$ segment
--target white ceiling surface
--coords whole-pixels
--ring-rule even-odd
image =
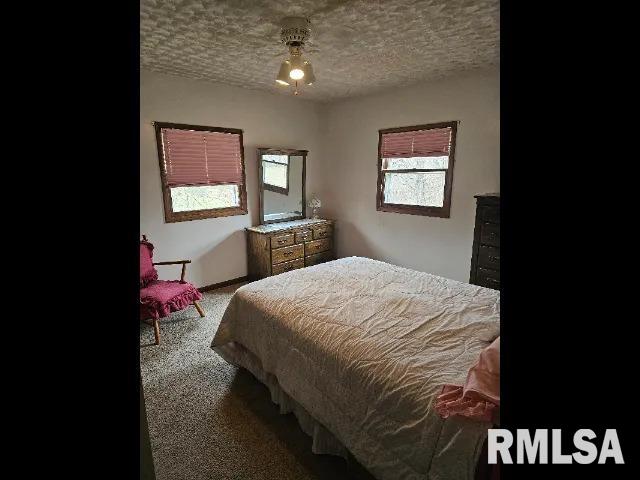
[[[326,102],[461,73],[465,71],[497,65],[499,61],[499,0],[255,0],[141,0],[141,69],[256,89],[292,94],[292,88],[277,85],[275,79],[280,63],[287,56],[287,47],[279,41],[280,21],[285,16],[305,16],[310,18],[312,33],[304,55],[312,61],[317,80],[313,86],[300,88],[302,98]]]

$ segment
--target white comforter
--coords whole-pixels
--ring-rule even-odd
[[[335,435],[367,469],[379,479],[471,479],[489,425],[457,417],[442,420],[433,409],[434,402],[444,383],[462,384],[481,350],[500,334],[500,292],[359,257],[351,257],[270,277],[241,287],[232,298],[212,343],[214,349],[236,341],[259,358],[265,371],[275,375],[282,389],[306,409],[308,413]]]

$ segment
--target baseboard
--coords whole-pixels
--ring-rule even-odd
[[[198,291],[205,292],[221,288],[232,285],[238,283],[245,282],[249,280],[248,275],[240,277],[225,281],[206,286],[198,288]]]

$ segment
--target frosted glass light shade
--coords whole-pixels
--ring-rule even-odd
[[[276,82],[282,85],[289,85],[289,75],[291,66],[289,61],[285,59],[282,63],[278,74],[276,80]]]
[[[320,208],[322,205],[321,200],[315,196],[313,196],[308,202],[307,206],[310,208]]]
[[[304,79],[306,85],[312,85],[315,81],[316,80],[311,63],[307,61],[305,61],[303,65]]]
[[[291,69],[289,72],[290,79],[299,80],[303,78],[305,74],[303,70],[304,66],[302,58],[300,55],[292,55],[290,61]]]

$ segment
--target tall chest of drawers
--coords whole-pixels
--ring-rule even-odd
[[[471,262],[470,283],[494,289],[500,289],[500,193],[475,195],[477,202],[473,249]]]
[[[333,221],[324,219],[305,219],[294,221],[268,224],[247,228],[248,268],[248,274],[251,281],[335,259],[333,235],[334,226]]]

